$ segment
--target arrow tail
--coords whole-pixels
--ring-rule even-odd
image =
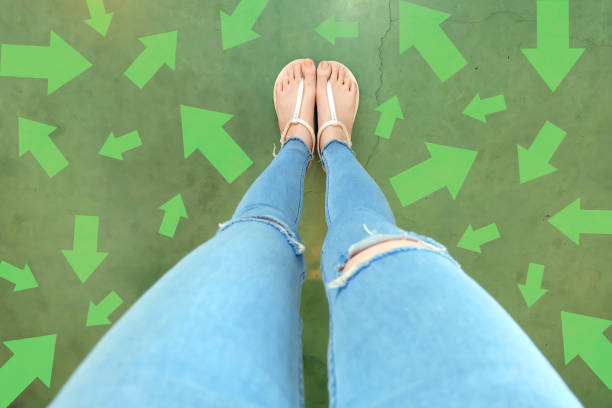
[[[181,217],[177,215],[173,215],[165,213],[160,226],[158,233],[166,236],[172,238],[176,231],[180,218]]]
[[[499,232],[495,223],[493,223],[474,231],[476,238],[480,245],[487,243],[496,239],[500,238]]]
[[[142,142],[137,131],[133,131],[126,134],[117,139],[117,143],[122,153],[140,146],[142,145]]]
[[[137,86],[142,89],[148,82],[164,64],[163,58],[160,58],[151,48],[147,47],[128,68],[125,72],[125,75]]]
[[[402,205],[406,206],[413,203],[434,192],[444,187],[445,183],[440,177],[435,177],[441,173],[436,171],[435,172],[433,159],[430,158],[390,178],[390,181]]]
[[[580,217],[579,226],[580,233],[603,234],[612,234],[612,211],[608,210],[580,210]]]
[[[87,0],[87,4],[90,14],[91,17],[93,18],[97,16],[105,15],[106,11],[103,0]]]
[[[427,39],[422,42],[417,42],[415,45],[418,51],[430,66],[438,78],[443,82],[447,80],[467,64],[466,60],[440,26],[435,26],[426,35]]]
[[[606,336],[602,334],[590,345],[583,350],[580,355],[585,362],[590,368],[611,391],[612,389],[612,343],[608,340]]]
[[[526,280],[525,285],[528,287],[535,287],[540,288],[542,284],[543,278],[544,269],[545,269],[544,265],[530,263],[529,266]]]
[[[74,252],[97,252],[98,240],[99,216],[89,216],[77,215],[75,218],[74,241]]]
[[[236,18],[242,22],[245,26],[252,27],[263,12],[264,9],[269,1],[270,0],[241,0],[239,4],[236,7],[232,15],[233,18]]]
[[[4,279],[12,283],[14,283],[17,281],[19,272],[21,272],[20,269],[6,262],[2,261],[0,264],[0,279]]]
[[[487,115],[505,110],[506,110],[506,105],[505,100],[503,94],[484,99],[481,101],[485,106],[485,114]]]
[[[24,363],[17,361],[16,357],[11,357],[0,369],[0,407],[8,407],[34,380],[31,375],[24,374],[24,369],[20,366]]]
[[[548,162],[552,157],[565,137],[566,132],[553,124],[547,121],[543,126],[530,147],[529,151],[543,158],[542,162]]]
[[[111,291],[100,303],[98,307],[103,310],[106,316],[108,316],[114,312],[123,302],[123,301],[115,291]]]
[[[19,77],[23,77],[39,79],[45,79],[49,77],[47,66],[52,57],[50,47],[31,46],[4,44],[1,48],[2,57],[0,60],[0,76]]]
[[[36,148],[31,151],[32,154],[43,168],[50,178],[52,177],[68,165],[68,162],[59,149],[50,138],[46,137],[40,139],[40,141]]]
[[[561,48],[565,49],[569,48],[569,0],[538,0],[537,7],[537,32],[538,38],[537,40],[538,48]]]
[[[358,22],[336,22],[336,37],[350,38],[354,38],[358,37]]]
[[[382,113],[377,125],[375,132],[375,136],[376,135],[386,139],[390,139],[390,136],[396,120],[396,118],[392,116]]]

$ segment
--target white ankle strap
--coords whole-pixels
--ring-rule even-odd
[[[293,115],[290,121],[286,125],[281,135],[280,142],[282,147],[286,141],[285,139],[288,131],[291,124],[298,123],[304,126],[308,129],[310,135],[313,143],[313,149],[317,141],[316,140],[315,131],[309,123],[299,117],[302,101],[304,86],[304,78],[301,78],[299,85],[296,103]],[[273,156],[276,158],[275,147],[273,151]]]
[[[332,87],[330,82],[328,79],[327,84],[327,90],[328,102],[331,116],[331,120],[327,121],[322,125],[320,127],[318,131],[317,138],[320,143],[320,136],[325,128],[329,126],[338,126],[342,128],[346,137],[348,145],[352,148],[351,136],[348,131],[347,127],[341,122],[337,119],[337,115],[336,111],[335,106]],[[321,162],[321,152],[318,146],[317,151]]]

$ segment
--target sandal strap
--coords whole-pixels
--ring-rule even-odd
[[[281,135],[280,142],[282,147],[286,141],[287,132],[292,124],[300,124],[304,126],[308,129],[310,135],[313,143],[313,150],[316,143],[316,137],[315,132],[312,126],[307,122],[299,117],[301,107],[304,88],[304,78],[301,78],[298,89],[298,95],[297,93],[296,103],[294,111],[293,116],[290,121],[288,121]],[[313,153],[313,151],[310,152]]]
[[[347,139],[350,148],[352,146],[351,137],[346,126],[338,120],[336,110],[331,83],[328,79],[327,84],[327,93],[329,109],[330,109],[331,119],[323,124],[318,130],[317,139],[320,143],[320,136],[322,132],[326,127],[331,126],[338,126],[342,128]],[[318,146],[317,150],[320,160],[322,160],[320,146]]]

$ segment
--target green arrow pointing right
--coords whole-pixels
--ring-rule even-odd
[[[127,69],[124,74],[141,90],[161,68],[165,64],[173,70],[175,69],[175,63],[178,31],[172,31],[139,38],[146,48]]]
[[[486,124],[486,116],[501,111],[506,110],[505,100],[503,94],[502,94],[484,99],[480,99],[478,92],[468,105],[463,112],[464,115],[471,117],[480,121]]]
[[[0,278],[9,281],[15,285],[14,292],[30,289],[38,287],[38,284],[31,271],[27,263],[22,270],[6,262],[2,261],[0,264]]]
[[[109,135],[106,141],[100,150],[98,154],[119,160],[123,160],[123,153],[142,145],[142,142],[137,131],[132,131],[120,137],[116,138],[112,131]]]
[[[37,377],[45,386],[50,387],[53,365],[56,340],[56,335],[43,336],[9,341],[4,342],[4,345],[12,351],[13,355],[0,369],[0,407],[8,407]]]
[[[335,21],[333,16],[331,16],[315,28],[315,32],[328,41],[334,46],[336,38],[358,38],[358,22]]]
[[[97,32],[104,37],[106,35],[114,13],[106,13],[103,0],[87,0],[87,4],[90,14],[91,19],[84,20],[87,24]]]
[[[97,305],[90,301],[86,324],[87,327],[104,325],[108,325],[112,323],[109,319],[110,314],[119,308],[123,301],[116,292],[112,291]]]
[[[382,112],[374,134],[383,138],[389,139],[393,129],[396,119],[404,119],[400,104],[397,96],[393,96],[376,108],[376,111]]]
[[[481,253],[480,246],[484,244],[500,238],[500,235],[495,223],[492,223],[484,227],[474,230],[470,223],[465,231],[457,245],[457,247],[463,248],[474,252]]]
[[[99,216],[94,216],[75,215],[74,242],[73,250],[62,250],[63,254],[82,283],[86,281],[102,262],[109,253],[97,251],[98,243],[98,236]]]
[[[221,10],[220,15],[222,38],[222,49],[226,50],[261,37],[260,35],[252,30],[253,26],[262,13],[269,0],[241,0],[234,10],[231,16]]]
[[[525,284],[518,284],[519,289],[528,307],[531,307],[539,298],[545,294],[548,290],[541,287],[545,268],[544,265],[529,263],[527,276]]]
[[[48,136],[56,129],[56,127],[26,119],[20,117],[18,120],[19,146],[19,157],[30,151],[31,153],[47,174],[51,178],[68,165],[67,161],[59,149]]]

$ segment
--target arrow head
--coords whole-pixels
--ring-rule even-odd
[[[252,30],[250,24],[244,20],[243,20],[241,16],[233,17],[222,11],[220,11],[220,16],[222,36],[222,48],[224,51],[260,37],[260,35]]]
[[[519,145],[517,145],[519,168],[519,174],[520,184],[521,184],[557,171],[557,168],[551,165],[547,162],[547,158],[542,156],[536,152],[536,153]]]
[[[104,308],[96,305],[90,300],[89,307],[86,325],[87,327],[105,325],[109,325],[112,323],[109,319]]]
[[[181,194],[178,194],[165,203],[159,208],[164,211],[165,211],[169,214],[179,217],[188,218],[188,217],[182,198]]]
[[[430,143],[425,144],[431,155],[431,159],[435,162],[432,177],[443,181],[450,193],[453,199],[455,199],[475,159],[478,152],[466,149],[447,146]]]
[[[225,123],[231,119],[233,115],[182,105],[180,107],[181,115],[182,131],[184,147],[184,157],[187,158],[196,150],[201,148],[202,141],[201,136],[204,132],[210,132],[214,133],[224,126]]]
[[[92,66],[92,64],[55,33],[51,30],[50,39],[50,46],[48,66],[47,70],[48,74],[48,94],[50,94],[83,72]]]
[[[400,0],[399,5],[400,36],[399,47],[399,53],[401,54],[406,50],[417,44],[420,40],[422,42],[427,42],[428,34],[434,29],[451,16],[451,14],[446,13],[433,9],[406,2]]]
[[[14,292],[23,291],[21,290],[26,290],[38,287],[38,284],[35,278],[28,265],[26,264],[15,283]]]
[[[56,127],[19,117],[18,120],[19,146],[19,158],[28,151],[32,151],[44,146],[45,139],[54,131],[56,130]]]
[[[97,32],[104,37],[106,36],[108,29],[112,19],[114,12],[98,15],[89,19],[84,20],[85,24],[86,23]]]
[[[565,364],[567,364],[578,355],[587,350],[592,348],[592,344],[596,341],[598,337],[603,336],[603,332],[612,324],[612,321],[563,311],[561,311],[562,329],[564,350]]]
[[[534,286],[528,286],[525,284],[518,284],[519,289],[528,307],[531,307],[539,298],[545,294],[549,290]]]
[[[139,38],[139,39],[147,48],[151,52],[163,63],[169,66],[173,71],[175,68],[176,50],[178,33],[175,29],[175,31],[167,32]]]
[[[480,121],[486,124],[486,118],[484,109],[484,105],[481,103],[481,99],[477,93],[462,113],[467,116],[471,117]]]
[[[533,49],[520,49],[546,83],[550,89],[554,92],[575,64],[585,50],[582,48],[537,48]]]
[[[333,45],[335,45],[336,31],[336,24],[334,20],[334,16],[330,16],[329,18],[324,21],[315,28],[315,31],[321,36]]]
[[[50,387],[53,365],[56,340],[56,335],[43,336],[9,341],[4,342],[4,345],[14,353],[14,357],[20,364],[21,372],[31,378],[38,378],[48,387]]]
[[[120,160],[123,160],[122,152],[120,146],[117,142],[118,138],[114,137],[114,133],[111,132],[99,152],[99,154],[108,157]]]
[[[82,283],[86,281],[102,262],[106,257],[109,254],[105,252],[89,252],[69,250],[62,250],[63,254]]]
[[[376,108],[376,111],[380,112],[394,118],[404,119],[400,104],[397,96],[393,96]]]
[[[457,247],[463,248],[474,252],[481,253],[480,245],[477,239],[477,237],[470,223],[469,224],[457,245]]]
[[[581,214],[580,203],[580,197],[573,202],[558,212],[548,220],[552,225],[565,235],[577,245],[579,244]]]

